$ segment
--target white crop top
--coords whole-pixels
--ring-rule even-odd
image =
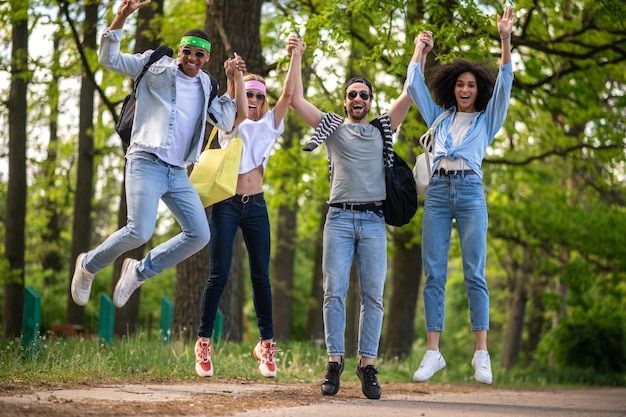
[[[261,165],[266,169],[268,160],[275,142],[281,135],[284,131],[284,120],[280,121],[278,128],[274,128],[275,122],[273,109],[264,115],[260,120],[255,121],[247,119],[240,123],[237,129],[231,133],[227,133],[220,130],[218,136],[219,142],[221,147],[226,147],[235,135],[242,139],[243,145],[242,157],[240,164],[239,174],[244,174]]]

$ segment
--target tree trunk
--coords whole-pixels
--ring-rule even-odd
[[[296,209],[288,202],[279,207],[278,212],[278,216],[277,237],[274,241],[274,254],[272,280],[272,297],[274,332],[275,340],[288,341],[291,337],[292,309],[293,296],[292,292],[293,288],[293,277],[294,269],[296,230]]]
[[[544,275],[541,275],[536,279],[531,280],[532,284],[530,290],[530,299],[531,305],[527,322],[527,341],[525,351],[526,361],[526,365],[530,364],[541,339],[541,336],[545,326],[545,314],[544,293],[550,278]]]
[[[131,296],[126,304],[120,309],[116,309],[114,325],[114,334],[119,337],[135,333],[138,329],[139,306],[141,295],[141,286]],[[123,262],[126,258],[143,259],[147,243],[139,247],[124,253],[114,261],[113,272],[111,283],[111,290],[110,294],[113,294],[116,285],[121,275],[121,269]],[[118,228],[125,226],[127,222],[127,202],[125,190],[125,179],[122,184],[121,191],[120,205],[118,211]]]
[[[385,309],[385,335],[382,340],[381,351],[386,357],[394,357],[405,358],[410,354],[415,334],[414,327],[419,288],[422,275],[422,268],[421,247],[416,244],[409,246],[413,234],[412,230],[408,228],[396,228],[391,234],[393,245],[396,249],[392,262],[392,266],[388,284],[391,290],[388,304]]]
[[[84,71],[81,81],[79,121],[78,158],[77,177],[74,205],[74,217],[72,233],[71,265],[68,285],[67,322],[75,324],[84,324],[84,308],[75,304],[71,298],[70,286],[74,270],[76,257],[90,248],[92,203],[94,176],[94,148],[93,129],[94,97],[95,87],[91,78]],[[96,2],[85,5],[85,20],[83,26],[83,45],[85,53],[95,53],[97,47],[96,42],[98,14],[98,4]]]
[[[144,7],[138,10],[137,15],[137,30],[135,36],[135,52],[142,52],[149,49],[156,49],[159,45],[161,41],[160,33],[155,33],[150,26],[150,22],[163,14],[163,2],[160,0],[153,0],[149,7]],[[133,294],[123,308],[117,310],[115,319],[114,332],[116,336],[123,336],[134,333],[138,330],[139,324],[139,306],[141,294],[141,286]],[[146,245],[141,246],[123,254],[114,262],[111,291],[112,294],[115,286],[121,275],[121,269],[124,259],[129,258],[138,259],[142,259],[145,253]],[[127,222],[127,203],[124,180],[122,184],[120,204],[118,211],[118,228],[124,227]],[[121,138],[119,144],[122,145]]]
[[[4,294],[3,307],[3,334],[5,339],[16,337],[21,335],[25,278],[24,268],[26,195],[27,191],[26,160],[27,134],[26,130],[27,116],[27,89],[30,78],[28,67],[28,43],[29,37],[27,13],[28,1],[14,1],[10,1],[12,20],[11,84],[8,104],[9,136],[9,175],[7,191],[5,226],[5,257],[8,262],[8,270],[5,274],[3,289]]]
[[[511,275],[511,281],[507,306],[507,322],[503,347],[501,355],[501,366],[503,370],[508,370],[515,366],[521,347],[522,333],[524,322],[527,297],[527,276],[521,267],[511,266],[505,270]]]
[[[223,331],[224,340],[239,342],[243,341],[245,336],[247,341],[251,342],[249,327],[246,321],[246,327],[244,330],[244,322],[245,318],[243,314],[244,285],[249,281],[244,278],[244,260],[246,256],[242,234],[240,230],[238,230],[233,246],[233,256],[229,275],[229,279],[222,295],[219,307],[224,316]]]
[[[46,159],[42,164],[42,174],[46,189],[41,209],[47,221],[42,235],[43,251],[41,263],[45,276],[45,285],[51,285],[56,283],[59,272],[64,268],[66,259],[65,253],[59,245],[61,237],[60,212],[65,207],[60,199],[54,197],[56,185],[59,140],[58,138],[59,96],[60,67],[60,35],[56,32],[53,38],[54,49],[53,53],[52,78],[48,85],[49,108],[50,113],[49,124],[49,140]]]
[[[260,38],[260,21],[262,0],[216,0],[207,3],[204,28],[211,40],[211,58],[206,67],[209,73],[215,77],[220,87],[219,95],[224,93],[227,85],[223,67],[224,61],[236,51],[246,60],[248,72],[264,75],[268,72],[264,68]],[[242,341],[244,334],[243,324],[244,320],[243,313],[244,285],[247,281],[243,279],[242,257],[245,253],[241,234],[239,231],[235,240],[229,281],[221,298],[220,309],[224,315],[224,336],[225,340]],[[182,293],[182,289],[192,289],[195,281],[199,287],[194,289],[201,297],[208,271],[203,277],[201,285],[200,279],[188,276],[188,271],[199,271],[200,267],[185,266],[177,271],[177,280],[187,281],[183,283],[177,283],[177,288],[181,288],[181,294],[177,290],[175,305],[185,305],[181,298],[193,298],[194,296]],[[197,254],[184,262],[206,262],[207,258]],[[198,322],[200,301],[196,305],[196,318],[194,326],[194,335]],[[247,28],[243,32],[240,28]],[[206,130],[210,132],[210,127]]]
[[[323,346],[324,340],[324,330],[322,306],[323,306],[323,275],[322,271],[323,239],[323,232],[326,215],[328,211],[328,205],[324,203],[321,208],[320,226],[315,238],[315,254],[311,286],[310,299],[308,303],[308,310],[307,329],[306,336],[307,340],[313,341],[315,345]]]
[[[282,186],[280,194],[287,197],[281,201],[281,205],[278,209],[278,217],[276,231],[276,239],[273,239],[274,254],[273,267],[271,273],[272,280],[274,339],[285,341],[291,339],[292,333],[292,314],[294,269],[296,249],[297,215],[298,205],[296,196]],[[289,152],[298,143],[296,138],[301,137],[301,128],[295,127],[296,123],[287,124],[282,146],[285,152]],[[283,184],[294,184],[297,180],[296,169],[283,169]]]
[[[209,246],[207,246],[177,266],[177,274],[173,323],[172,327],[173,337],[185,341],[196,340],[199,318],[204,286],[209,275],[210,263]]]

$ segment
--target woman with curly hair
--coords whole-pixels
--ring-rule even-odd
[[[422,116],[429,126],[445,111],[450,112],[436,128],[433,149],[433,175],[430,180],[425,202],[422,223],[422,254],[424,274],[426,279],[423,292],[428,350],[413,377],[414,381],[426,381],[447,365],[439,349],[440,336],[444,328],[445,293],[452,226],[455,220],[461,247],[465,285],[468,297],[471,328],[475,335],[476,349],[471,363],[475,371],[474,377],[479,383],[492,384],[491,362],[487,347],[487,332],[489,328],[489,295],[485,275],[488,217],[482,179],[481,164],[489,145],[505,121],[513,80],[510,47],[510,40],[515,16],[512,8],[506,8],[502,17],[496,16],[502,51],[499,74],[496,80],[482,65],[459,59],[435,68],[427,88],[423,74],[426,57],[434,45],[432,34],[425,30],[415,38],[415,50],[408,72],[408,94],[415,101]]]

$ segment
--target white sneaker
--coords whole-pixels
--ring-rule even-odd
[[[212,377],[214,372],[211,357],[211,344],[210,339],[198,339],[195,345],[194,352],[196,357],[196,361],[195,370],[197,375],[201,377]]]
[[[137,289],[146,281],[138,281],[136,273],[136,267],[139,261],[131,258],[126,258],[123,263],[120,276],[115,288],[113,296],[113,302],[116,307],[119,308],[123,307],[127,302],[136,289]]]
[[[259,361],[259,373],[266,378],[274,378],[277,373],[277,368],[274,355],[275,352],[280,351],[280,349],[276,347],[276,343],[272,341],[259,341],[253,350],[254,357]]]
[[[86,271],[83,267],[86,253],[82,253],[77,256],[75,268],[71,284],[71,294],[74,301],[77,305],[82,306],[86,305],[89,299],[92,283],[96,275]]]
[[[490,357],[488,351],[484,350],[477,350],[474,355],[471,364],[475,371],[474,378],[479,382],[485,384],[492,384],[492,375]]]
[[[446,363],[443,357],[439,351],[427,350],[419,367],[413,376],[413,380],[417,382],[423,382],[429,379],[437,372],[445,367]]]

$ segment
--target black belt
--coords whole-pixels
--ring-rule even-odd
[[[264,200],[264,194],[262,193],[259,193],[250,195],[246,194],[236,194],[232,197],[231,198],[232,201],[239,203],[245,204],[253,202],[256,202]]]
[[[381,203],[332,203],[328,206],[336,208],[340,208],[344,210],[357,211],[361,212],[370,211],[381,211],[383,207]]]
[[[447,170],[447,172],[444,168],[440,168],[434,172],[435,175],[444,176],[460,176],[475,175],[475,172],[472,170]]]

